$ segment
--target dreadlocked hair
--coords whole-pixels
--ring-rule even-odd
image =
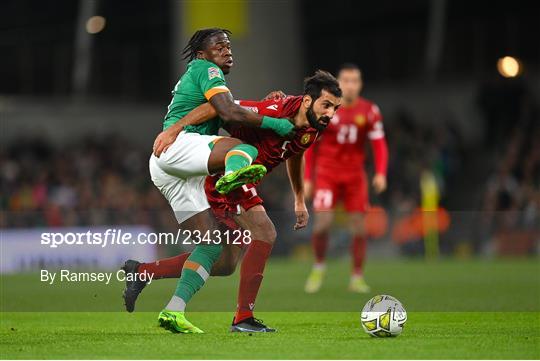
[[[185,47],[182,52],[182,59],[188,59],[188,62],[194,60],[197,56],[197,52],[204,49],[208,40],[213,36],[217,34],[223,33],[230,37],[231,33],[229,30],[220,28],[210,28],[206,29],[202,29],[195,32]]]

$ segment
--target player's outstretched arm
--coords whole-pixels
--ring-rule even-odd
[[[367,136],[370,140],[373,152],[375,167],[375,175],[372,182],[375,192],[379,194],[385,191],[387,186],[387,182],[386,178],[388,163],[388,149],[385,137],[382,120],[382,116],[377,105],[374,104],[371,109],[367,119],[371,119]]]
[[[386,178],[388,162],[388,149],[386,141],[384,137],[380,138],[371,140],[371,145],[372,147],[375,166],[375,175],[372,182],[375,192],[379,194],[385,191],[387,187],[387,182]]]
[[[201,124],[217,116],[216,110],[208,103],[204,103],[194,109],[168,128],[160,133],[156,138],[153,147],[154,156],[158,157],[167,150],[170,145],[176,140],[176,138],[185,126]]]
[[[282,137],[292,135],[294,131],[294,124],[289,120],[285,118],[281,119],[261,115],[246,109],[235,103],[230,92],[221,92],[212,96],[209,101],[216,110],[221,119],[226,122],[238,122],[244,125],[259,127],[265,129],[270,129]]]
[[[296,222],[294,226],[294,230],[302,229],[307,226],[309,218],[309,214],[305,203],[303,177],[304,179],[304,162],[303,151],[286,160],[288,175],[294,195],[295,201],[295,206]]]

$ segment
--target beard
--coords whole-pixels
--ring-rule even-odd
[[[308,109],[306,113],[306,116],[311,127],[317,130],[317,131],[321,131],[325,129],[329,123],[330,122],[330,118],[326,116],[323,116],[319,118],[317,118],[315,113],[313,109],[313,102],[310,107]]]

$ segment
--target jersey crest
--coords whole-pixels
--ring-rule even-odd
[[[303,135],[300,141],[301,144],[304,145],[310,142],[311,138],[311,134],[307,133]]]
[[[209,67],[208,70],[208,79],[211,80],[214,78],[221,78],[221,75],[219,69],[216,67]]]
[[[355,116],[354,120],[355,124],[361,127],[365,124],[366,120],[366,118],[364,114],[359,114]]]

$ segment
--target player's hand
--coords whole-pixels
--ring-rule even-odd
[[[298,230],[306,227],[308,223],[309,217],[309,213],[305,204],[306,203],[296,203],[295,206],[296,222],[293,228],[294,230]]]
[[[303,185],[304,183],[304,195],[305,199],[309,200],[312,198],[313,192],[313,184],[311,180],[309,180],[305,179]]]
[[[385,191],[387,187],[387,180],[385,175],[381,174],[376,174],[373,179],[372,184],[374,189],[377,194],[379,194]]]
[[[286,97],[286,94],[281,90],[276,90],[278,91],[273,91],[271,92],[262,99],[264,100],[278,100]]]
[[[156,157],[158,157],[163,153],[173,144],[176,139],[179,133],[166,130],[160,133],[156,138],[153,147],[153,152]]]

